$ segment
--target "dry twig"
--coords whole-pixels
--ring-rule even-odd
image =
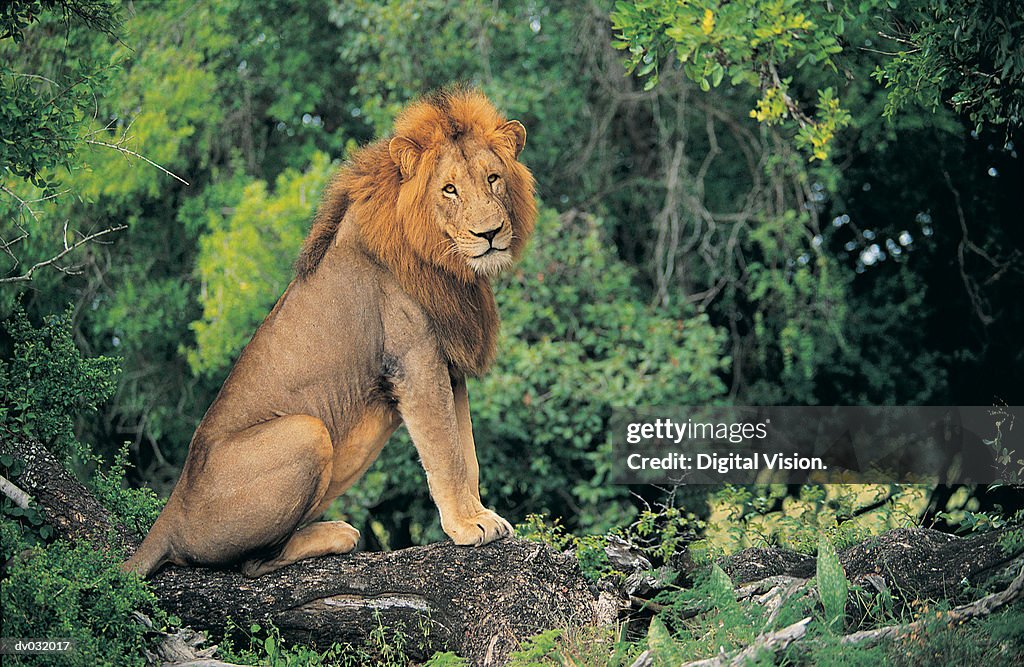
[[[108,234],[126,229],[127,225],[123,224],[107,228],[83,237],[73,244],[68,244],[66,240],[66,222],[65,224],[65,239],[64,248],[61,252],[47,260],[38,262],[21,275],[0,278],[0,283],[6,283],[27,282],[31,280],[34,273],[39,269],[51,265],[61,271],[70,275],[74,275],[78,272],[72,268],[57,266],[57,262],[81,246],[94,241]]]

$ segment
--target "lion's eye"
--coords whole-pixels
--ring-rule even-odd
[[[457,195],[457,191],[456,187],[452,184],[447,184],[442,188],[443,192],[449,195],[453,196]]]
[[[499,174],[490,174],[487,178],[488,183],[491,184],[495,183],[499,178]]]

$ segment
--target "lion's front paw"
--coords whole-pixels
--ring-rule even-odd
[[[511,524],[499,515],[491,510],[485,509],[467,517],[443,522],[443,527],[447,535],[451,537],[457,545],[464,545],[481,546],[510,535],[513,531]]]

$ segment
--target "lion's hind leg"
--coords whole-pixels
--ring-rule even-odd
[[[256,553],[272,559],[287,551],[297,535],[296,529],[316,517],[316,511],[323,502],[332,477],[333,447],[329,433],[321,420],[307,415],[289,415],[270,420],[212,443],[203,465],[187,466],[164,512],[173,514],[178,531],[172,542],[180,563],[221,566],[251,560]]]
[[[241,570],[247,577],[258,577],[295,562],[309,558],[333,554],[344,554],[354,550],[360,537],[359,531],[344,521],[330,521],[313,523],[295,532],[277,557],[264,560],[258,559],[251,560],[243,564]]]

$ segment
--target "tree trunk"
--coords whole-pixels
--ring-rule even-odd
[[[445,543],[381,553],[362,553],[309,559],[253,580],[234,572],[216,572],[203,569],[170,568],[154,577],[153,585],[165,608],[193,627],[215,629],[226,617],[272,622],[286,638],[325,647],[336,641],[361,646],[372,645],[370,634],[383,627],[388,645],[403,641],[410,656],[423,659],[438,650],[453,650],[479,664],[500,664],[521,640],[548,628],[577,628],[594,623],[595,603],[574,558],[561,555],[545,545],[517,539],[506,539],[478,549]],[[390,634],[397,630],[403,637],[397,640]]]

